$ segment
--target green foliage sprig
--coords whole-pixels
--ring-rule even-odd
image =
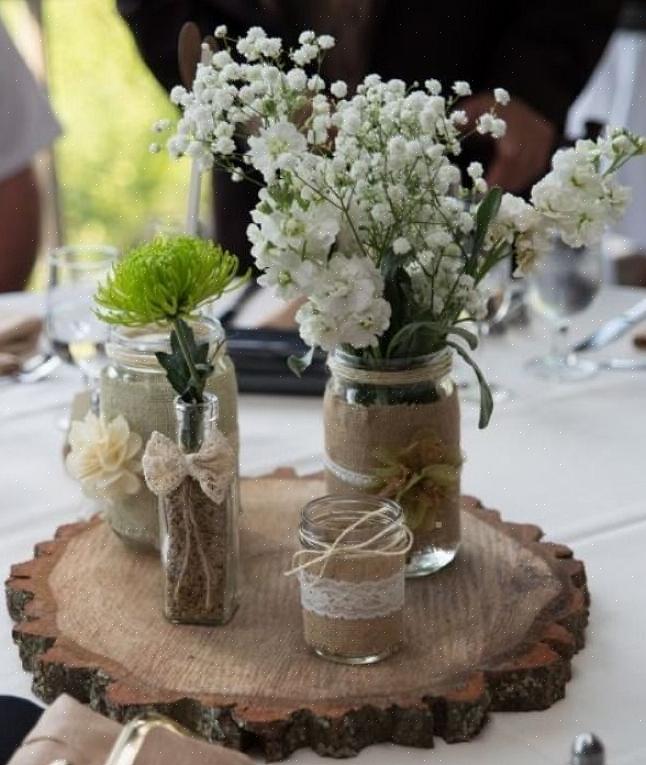
[[[208,343],[197,343],[189,322],[197,318],[199,309],[206,304],[237,288],[247,280],[248,274],[237,279],[238,258],[211,242],[184,235],[168,237],[159,237],[132,250],[117,264],[104,283],[99,286],[95,295],[97,317],[108,324],[130,327],[139,327],[156,324],[168,325],[172,328],[170,337],[171,353],[156,353],[158,361],[167,372],[168,380],[181,398],[188,403],[202,403],[205,383],[214,370],[210,361]]]

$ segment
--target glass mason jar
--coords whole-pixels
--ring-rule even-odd
[[[344,664],[369,664],[383,660],[399,650],[404,641],[405,561],[410,539],[400,506],[390,500],[373,497],[326,496],[309,502],[302,511],[299,535],[302,547],[295,560],[300,581],[305,643],[321,657]]]
[[[403,507],[406,521],[414,536],[407,567],[407,577],[423,576],[441,569],[454,559],[460,543],[460,479],[461,465],[459,404],[456,387],[451,379],[452,355],[448,348],[433,354],[414,358],[381,361],[378,365],[337,349],[328,359],[331,375],[324,397],[327,488],[329,492],[373,494],[394,499]]]
[[[215,625],[224,624],[230,620],[236,608],[237,575],[239,554],[238,545],[238,490],[237,467],[232,459],[231,475],[227,484],[224,477],[224,499],[219,503],[207,495],[197,479],[187,474],[176,488],[158,498],[162,566],[164,574],[164,611],[166,618],[175,623]],[[175,402],[177,429],[177,445],[184,454],[195,454],[217,428],[218,404],[216,396],[207,393],[202,404],[188,404],[177,398]]]
[[[125,417],[132,431],[138,433],[145,444],[154,430],[158,431],[170,438],[175,438],[176,420],[174,408],[175,392],[166,378],[166,372],[158,363],[154,353],[161,351],[169,352],[169,327],[131,328],[119,327],[113,330],[106,350],[109,362],[102,372],[100,398],[102,415],[109,420],[121,413]],[[212,361],[215,370],[207,382],[206,390],[217,395],[220,409],[219,427],[238,454],[237,387],[234,368],[223,344],[224,332],[219,322],[203,318],[192,325],[198,340],[207,341],[214,347],[222,346]],[[106,507],[107,518],[116,534],[129,545],[137,548],[154,550],[159,548],[159,531],[157,499],[143,484],[138,493],[115,501]]]

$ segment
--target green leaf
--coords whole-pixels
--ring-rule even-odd
[[[493,410],[494,404],[492,394],[481,370],[465,349],[457,343],[448,340],[446,344],[455,349],[462,358],[473,370],[478,380],[480,391],[480,405],[479,428],[482,429],[486,428],[490,420]]]
[[[387,357],[394,357],[396,349],[404,347],[408,349],[406,355],[410,355],[410,349],[414,340],[416,335],[423,332],[427,332],[433,336],[433,338],[439,340],[445,331],[445,325],[439,322],[425,321],[419,321],[407,324],[394,334],[387,347],[386,354]]]
[[[380,268],[384,281],[384,299],[390,304],[391,312],[389,327],[383,335],[380,343],[382,351],[387,352],[392,336],[407,324],[410,301],[408,296],[410,285],[410,277],[405,268],[408,259],[389,251],[382,258]]]
[[[182,397],[189,391],[191,379],[190,372],[186,364],[181,357],[161,352],[155,354],[161,366],[165,369],[169,382],[175,391]]]
[[[483,245],[489,226],[498,213],[500,206],[503,193],[502,189],[498,187],[492,187],[487,193],[479,205],[476,214],[476,226],[473,238],[472,247],[472,256],[476,257]]]
[[[463,339],[468,345],[471,350],[475,350],[479,344],[478,336],[474,333],[461,327],[455,326],[449,330],[448,334],[451,335],[451,334],[456,335]]]
[[[291,355],[287,360],[287,364],[289,368],[296,376],[300,378],[302,374],[312,363],[314,352],[314,347],[310,347],[308,351],[302,356]]]

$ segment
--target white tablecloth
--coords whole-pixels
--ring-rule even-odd
[[[521,765],[564,764],[573,735],[584,730],[595,730],[607,744],[610,765],[640,765],[646,761],[646,600],[644,589],[646,538],[646,372],[602,372],[594,380],[573,384],[548,383],[530,378],[521,366],[526,359],[546,349],[546,330],[538,321],[528,330],[516,330],[485,342],[480,357],[491,378],[512,390],[514,399],[499,407],[488,430],[478,432],[476,407],[463,406],[463,443],[466,455],[463,489],[502,511],[504,518],[540,524],[550,539],[568,543],[586,563],[593,601],[587,648],[574,659],[574,674],[564,701],[541,713],[497,714],[475,742],[449,746],[438,740],[434,751],[380,745],[363,751],[356,760],[358,764],[384,765],[422,763],[461,765],[477,762]],[[54,379],[28,386],[0,384],[0,486],[2,490],[0,521],[0,569],[7,575],[11,563],[30,558],[34,542],[50,538],[56,527],[88,511],[74,483],[65,476],[60,458],[61,434],[54,425],[80,381],[72,370],[61,369]],[[258,475],[284,463],[304,472],[320,468],[322,437],[321,407],[318,399],[241,396],[242,472]],[[30,677],[22,671],[11,637],[11,622],[0,608],[0,691],[31,698]],[[576,321],[576,338],[643,297],[641,291],[610,288]],[[0,312],[14,306],[38,306],[38,297],[20,296],[0,299]],[[599,356],[637,355],[626,338]],[[292,757],[294,763],[315,763],[320,759],[305,749]]]

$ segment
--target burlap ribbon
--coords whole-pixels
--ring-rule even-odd
[[[153,432],[147,444],[142,460],[143,471],[147,486],[156,495],[166,495],[177,489],[185,478],[190,476],[198,482],[204,494],[217,504],[221,504],[225,499],[227,491],[235,475],[236,469],[236,459],[235,454],[227,439],[219,430],[215,429],[204,441],[200,449],[194,454],[184,454],[174,442],[157,431]]]

